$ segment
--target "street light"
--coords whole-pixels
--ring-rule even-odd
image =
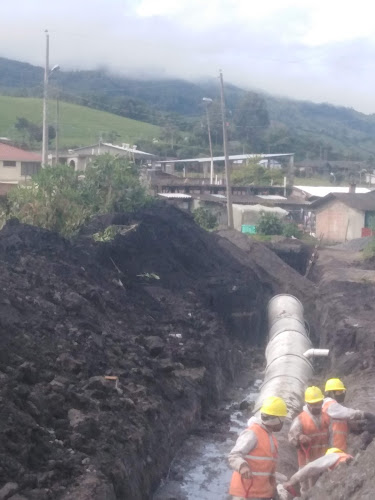
[[[47,119],[48,97],[48,88],[49,78],[53,72],[60,70],[60,65],[55,65],[50,71],[49,66],[49,35],[48,30],[45,30],[46,36],[46,57],[45,62],[44,81],[43,104],[43,127],[42,150],[42,166],[46,166],[48,163],[48,123]]]
[[[205,97],[201,100],[206,103],[205,104],[206,111],[207,123],[209,141],[210,153],[211,157],[210,176],[210,182],[211,186],[213,184],[214,172],[213,156],[212,145],[211,135],[210,124],[209,113],[208,106],[214,101],[210,98]]]

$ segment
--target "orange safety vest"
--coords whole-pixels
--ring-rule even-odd
[[[329,428],[330,420],[327,414],[322,412],[320,419],[320,426],[317,427],[308,412],[302,411],[297,417],[301,423],[302,429],[302,434],[311,437],[311,443],[306,447],[306,451],[300,446],[298,450],[298,463],[300,468],[318,458],[324,455],[328,448],[329,442]]]
[[[255,433],[257,440],[257,446],[244,457],[250,468],[252,473],[252,479],[243,479],[237,470],[233,472],[229,492],[230,495],[244,498],[272,498],[276,490],[276,484],[275,475],[278,456],[278,444],[276,438],[270,434],[258,424],[255,423],[247,428]]]
[[[347,450],[347,438],[349,429],[347,419],[335,419],[330,416],[330,425],[332,433],[332,447],[340,448],[343,452]],[[324,403],[323,407],[323,411],[329,416],[327,412],[329,407],[337,401],[331,400],[333,401],[328,401]]]
[[[354,458],[352,456],[346,453],[337,453],[336,455],[339,457],[335,464],[330,467],[330,470],[332,470],[336,468],[340,463],[345,462],[350,458]]]

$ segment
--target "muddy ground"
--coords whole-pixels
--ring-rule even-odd
[[[311,296],[311,291],[299,274],[281,261],[272,251],[241,236],[246,247],[243,251],[231,242],[231,234],[224,238],[206,232],[195,225],[191,216],[161,204],[134,216],[107,216],[93,221],[73,243],[53,233],[10,221],[0,234],[0,498],[83,500],[146,499],[151,496],[187,434],[221,417],[214,410],[229,384],[244,365],[252,362],[254,346],[261,345],[265,333],[264,310],[268,299],[276,292],[291,291],[304,299]],[[133,229],[107,243],[95,243],[90,235],[113,223]]]
[[[343,279],[340,269],[328,279],[326,269],[338,269],[336,255],[321,257],[309,282],[294,269],[304,270],[306,255],[291,248],[276,250],[287,262],[295,264],[293,270],[269,248],[233,231],[210,234],[196,226],[190,216],[173,208],[160,204],[139,214],[107,216],[94,220],[73,243],[49,232],[10,221],[0,233],[0,498],[16,500],[144,500],[150,498],[169,468],[184,439],[191,433],[211,432],[229,425],[229,411],[217,409],[242,367],[261,365],[258,348],[263,345],[266,332],[265,306],[274,293],[292,293],[303,301],[314,341],[333,348],[332,373],[346,377],[352,389],[349,395],[353,403],[362,404],[372,398],[374,341],[372,305],[375,287],[367,272],[356,279]],[[92,235],[110,224],[118,224],[132,229],[108,243],[93,242]],[[341,266],[350,277],[352,258]]]

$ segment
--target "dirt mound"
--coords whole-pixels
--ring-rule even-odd
[[[205,232],[194,224],[191,217],[171,207],[161,205],[132,216],[112,216],[95,219],[73,244],[55,234],[11,221],[0,233],[0,486],[31,499],[112,500],[118,498],[145,499],[156,486],[186,434],[203,418],[208,407],[219,400],[228,381],[232,380],[249,354],[243,343],[257,344],[262,337],[264,305],[272,293],[288,288],[305,292],[299,274],[288,275],[287,268],[270,250],[273,260],[266,271],[261,248],[252,248],[252,255],[242,251],[228,240]],[[89,235],[114,223],[130,226],[132,230],[108,243],[95,243]]]

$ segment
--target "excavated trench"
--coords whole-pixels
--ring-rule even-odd
[[[167,475],[154,495],[152,500],[225,500],[229,498],[227,493],[231,474],[227,464],[227,457],[229,450],[233,447],[238,435],[246,426],[255,402],[259,397],[259,390],[264,374],[264,351],[268,335],[267,312],[267,303],[270,297],[266,294],[262,308],[262,314],[258,329],[257,342],[260,346],[255,365],[250,358],[248,364],[236,378],[234,386],[228,390],[219,410],[229,413],[229,425],[224,416],[224,422],[214,423],[208,428],[198,430],[186,440],[172,462]],[[292,253],[294,258],[293,265],[295,270],[304,273],[311,254],[302,243],[293,242],[284,248],[278,243],[278,255],[290,265]],[[283,445],[281,456],[281,472],[289,477],[297,468],[295,452],[287,442],[287,432],[284,431],[280,437],[280,441]],[[237,245],[241,243],[243,249],[249,244],[249,240],[241,238],[235,233],[223,232],[223,236],[235,241]],[[241,337],[245,338],[249,331],[244,331]],[[295,272],[291,269],[291,275],[295,278]],[[254,251],[250,243],[249,251]],[[288,273],[288,267],[283,268]],[[311,283],[304,283],[309,287]]]
[[[311,288],[299,274],[281,261],[274,252],[242,235],[229,232],[221,237],[207,233],[195,225],[191,217],[171,207],[161,205],[134,215],[106,216],[93,221],[73,243],[53,233],[11,221],[0,233],[0,492],[11,499],[10,491],[28,500],[143,500],[151,497],[188,434],[229,430],[231,408],[219,407],[231,384],[243,369],[250,371],[241,399],[249,391],[261,364],[257,350],[264,336],[265,305],[274,293],[290,292],[313,304]],[[108,243],[95,243],[91,236],[111,224],[121,225],[126,231]]]
[[[322,386],[326,378],[339,376],[344,379],[348,387],[347,405],[375,413],[375,392],[373,388],[375,379],[375,330],[373,319],[373,305],[375,297],[375,272],[362,263],[358,266],[359,255],[323,249],[317,264],[313,270],[311,281],[296,279],[293,292],[303,301],[307,318],[311,326],[312,339],[316,347],[329,348],[331,352],[330,359],[315,360],[315,374],[309,383]],[[228,500],[227,490],[231,473],[226,465],[226,457],[238,435],[245,426],[251,410],[239,405],[242,400],[255,401],[259,382],[254,385],[254,378],[262,380],[262,363],[242,372],[242,378],[237,379],[237,389],[228,393],[227,407],[232,411],[229,426],[220,427],[220,435],[211,430],[189,438],[171,465],[167,479],[154,496],[154,500]],[[349,438],[349,451],[356,457],[353,466],[330,473],[329,479],[326,474],[319,480],[315,488],[307,494],[306,498],[343,500],[348,499],[372,499],[374,486],[372,464],[375,458],[375,443],[371,443],[374,430],[369,428],[369,432],[353,432]],[[288,424],[278,437],[281,451],[278,471],[289,477],[297,468],[296,454],[287,441]],[[294,246],[293,253],[297,258],[292,267],[303,274],[310,257],[310,252],[296,253]],[[243,250],[249,252],[248,242],[234,234],[229,237]],[[290,248],[284,250],[279,242],[277,254],[290,265]],[[292,292],[286,278],[281,287],[272,285],[277,292]],[[262,336],[266,334],[263,323]],[[256,253],[253,247],[250,252]],[[274,260],[268,255],[269,261]]]
[[[0,232],[0,489],[7,486],[23,500],[145,500],[155,493],[162,477],[176,489],[157,499],[185,499],[226,498],[226,456],[240,428],[244,426],[250,412],[244,401],[256,398],[256,380],[262,378],[266,304],[273,295],[286,292],[296,296],[303,304],[314,344],[332,349],[332,366],[320,368],[320,375],[344,376],[349,386],[348,402],[375,411],[373,398],[375,327],[372,314],[375,295],[375,272],[353,266],[351,261],[323,252],[310,281],[302,276],[308,256],[302,252],[268,248],[239,233],[226,230],[215,236],[198,228],[187,214],[162,205],[131,216],[107,216],[93,221],[72,244],[47,231],[11,223]],[[94,243],[90,235],[106,228],[110,223],[133,228],[108,243]],[[288,451],[281,461],[281,471],[290,476],[296,455]],[[363,436],[354,436],[353,445],[358,450],[365,445]],[[365,492],[369,482],[355,482],[358,494]],[[332,491],[328,498],[347,498]],[[280,439],[283,450],[288,450],[283,434]],[[372,444],[362,456],[371,456]],[[276,250],[294,269],[277,256]]]

